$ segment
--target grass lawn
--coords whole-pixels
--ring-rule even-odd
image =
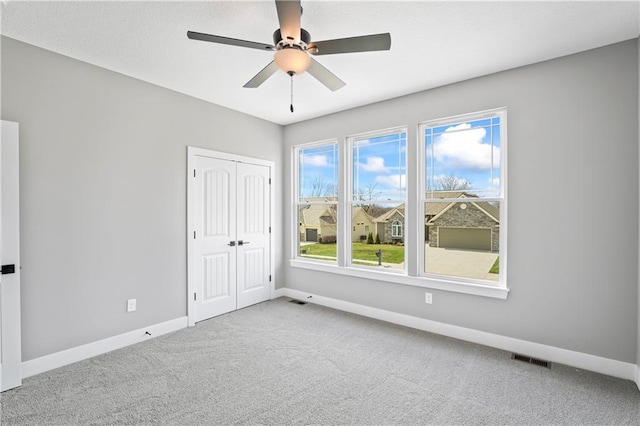
[[[490,273],[498,274],[499,272],[499,257],[497,257],[494,263],[489,272]]]
[[[352,244],[352,254],[353,260],[377,261],[376,252],[380,249],[382,252],[382,262],[398,264],[404,261],[404,247],[400,246],[379,244],[366,244],[357,242]],[[313,244],[301,246],[301,254],[309,256],[319,256],[332,258],[336,258],[336,244]],[[306,254],[302,252],[306,250]]]

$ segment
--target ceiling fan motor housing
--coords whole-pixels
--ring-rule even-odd
[[[282,44],[290,45],[294,44],[294,40],[283,40],[280,29],[276,29],[273,35],[274,45],[277,46],[284,45]],[[300,37],[301,43],[300,47],[305,51],[307,45],[311,42],[311,37],[309,32],[301,28],[300,31]]]

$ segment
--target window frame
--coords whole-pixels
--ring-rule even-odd
[[[392,231],[391,235],[395,238],[400,238],[404,237],[402,222],[396,219],[392,223],[391,227]],[[401,231],[398,233],[396,232],[398,227]]]
[[[498,226],[500,230],[498,256],[499,254],[499,268],[500,272],[497,286],[506,289],[507,255],[507,167],[507,108],[503,107],[479,112],[464,114],[422,122],[418,126],[418,140],[419,178],[418,219],[422,221],[422,225],[418,227],[419,241],[426,241],[424,221],[426,216],[425,208],[426,202],[426,152],[425,129],[430,128],[460,124],[468,122],[499,117],[500,121],[500,190],[498,196],[488,197],[480,197],[479,201],[500,202],[500,220]],[[444,275],[426,272],[425,262],[426,256],[426,244],[419,244],[419,276],[427,278],[450,280],[473,285],[479,285],[488,282],[484,280]],[[442,202],[469,203],[474,201],[461,201],[457,199],[442,199]]]
[[[297,218],[299,186],[298,166],[299,150],[330,144],[338,144],[338,187],[336,204],[338,209],[337,226],[337,262],[298,257],[299,246],[297,220],[292,220],[291,251],[290,266],[310,270],[385,282],[500,299],[506,299],[509,292],[507,285],[507,145],[507,107],[503,107],[483,111],[418,122],[412,135],[408,131],[408,126],[401,126],[315,142],[292,145],[292,156],[292,217]],[[500,203],[500,250],[500,280],[496,284],[488,281],[424,273],[425,239],[425,202],[425,148],[424,129],[439,124],[454,124],[495,116],[498,112],[501,116],[500,141],[501,156],[500,169],[501,192]],[[396,131],[404,131],[407,137],[406,142],[407,154],[405,163],[407,180],[405,203],[406,214],[402,232],[407,239],[405,245],[405,269],[379,269],[351,263],[351,242],[353,191],[353,158],[352,143],[357,138],[381,136]],[[419,180],[414,186],[409,182],[411,178]],[[411,217],[409,207],[418,212]],[[409,158],[412,151],[416,158]],[[409,146],[417,143],[417,147]]]
[[[368,139],[389,135],[403,133],[405,134],[405,150],[408,143],[408,130],[406,126],[398,126],[390,128],[360,133],[348,136],[346,138],[343,157],[345,158],[344,165],[346,169],[343,185],[346,189],[346,195],[344,198],[345,219],[350,228],[352,224],[352,213],[354,205],[361,201],[354,201],[354,154],[353,156],[354,144],[357,140]],[[352,246],[350,237],[346,234],[342,245],[345,255],[344,267],[349,267],[374,271],[377,273],[380,271],[369,266],[357,264],[353,262]],[[405,267],[401,269],[390,268],[386,271],[393,274],[406,274],[407,252],[406,247],[404,250],[404,261]],[[409,166],[409,162],[405,152],[405,162],[404,166],[406,172]],[[406,206],[409,197],[407,189],[405,191],[405,198],[403,202]],[[391,203],[402,201],[398,199],[393,199]],[[388,202],[383,200],[369,200],[370,202],[377,201]]]
[[[291,238],[291,259],[306,262],[317,262],[328,265],[334,265],[339,263],[341,252],[339,241],[340,235],[342,232],[339,223],[336,224],[336,260],[311,259],[306,257],[300,256],[300,218],[298,215],[300,206],[309,204],[330,206],[335,204],[338,211],[339,217],[340,199],[342,193],[341,186],[341,149],[339,140],[336,138],[329,139],[292,146],[292,154],[291,165],[292,169],[291,202],[292,208],[291,212],[293,220],[290,222],[293,224]],[[300,196],[300,152],[306,149],[316,148],[335,145],[338,156],[338,181],[336,184],[336,197],[335,201],[302,202]]]

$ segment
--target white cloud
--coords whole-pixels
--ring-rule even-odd
[[[434,155],[437,160],[444,163],[449,167],[483,170],[487,170],[491,168],[493,159],[494,166],[499,165],[500,153],[499,147],[494,147],[492,153],[492,145],[489,143],[482,143],[483,139],[486,135],[486,130],[483,128],[472,128],[467,122],[459,125],[448,128],[441,136],[437,138],[434,144]]]
[[[328,161],[328,159],[326,155],[307,155],[302,157],[302,161],[304,165],[310,166],[323,167],[329,167],[330,165]]]
[[[406,189],[406,174],[402,174],[400,175],[396,174],[394,175],[384,175],[376,176],[375,182],[380,184],[386,187],[395,188],[399,188]]]
[[[388,173],[389,169],[384,165],[384,158],[375,156],[368,156],[366,159],[366,163],[359,163],[359,168],[365,171],[370,172],[377,172]]]

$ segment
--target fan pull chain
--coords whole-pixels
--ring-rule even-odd
[[[290,72],[289,74],[291,78],[291,90],[290,110],[292,114],[294,112],[293,99],[293,72]]]

